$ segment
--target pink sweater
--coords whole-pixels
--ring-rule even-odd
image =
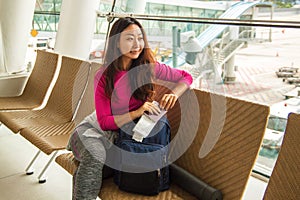
[[[124,114],[137,109],[145,103],[132,97],[129,81],[127,75],[128,71],[121,71],[116,74],[115,79],[114,87],[115,87],[114,91],[118,98],[108,98],[105,93],[105,78],[102,74],[105,68],[101,68],[97,73],[95,77],[95,92],[95,106],[97,117],[98,122],[102,130],[116,130],[120,128],[115,124],[114,119],[114,115]],[[178,82],[182,82],[190,86],[193,80],[190,74],[182,70],[172,68],[164,64],[157,62],[155,67],[154,74],[157,79],[162,80],[178,83]]]

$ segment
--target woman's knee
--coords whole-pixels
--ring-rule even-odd
[[[97,144],[91,145],[84,149],[82,153],[81,151],[81,158],[82,162],[89,162],[100,163],[104,164],[104,163],[106,159],[106,151],[103,145],[99,143]]]

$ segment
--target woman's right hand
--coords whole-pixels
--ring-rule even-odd
[[[151,102],[145,102],[141,107],[136,110],[130,112],[122,115],[116,115],[114,116],[114,120],[116,124],[118,127],[122,127],[125,124],[131,121],[140,117],[145,113],[143,112],[147,112],[150,114],[157,114],[157,116],[160,112],[160,108],[158,106]]]
[[[158,115],[160,112],[160,108],[155,104],[151,102],[145,102],[138,110],[137,108],[138,115],[141,116],[145,113],[143,112],[148,112],[149,114],[153,114]]]

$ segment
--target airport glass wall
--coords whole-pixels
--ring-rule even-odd
[[[217,10],[213,8],[209,9],[200,8],[188,6],[184,6],[168,5],[160,3],[152,3],[150,0],[146,5],[145,14],[156,15],[182,16],[198,17],[209,18],[216,18],[225,11],[223,10]],[[61,5],[62,0],[37,0],[36,3],[35,12],[33,22],[33,28],[39,31],[57,31],[58,24]],[[95,29],[95,34],[102,34],[106,33],[108,24],[107,20],[102,18],[97,18],[97,25]],[[99,11],[104,12],[108,12],[112,11],[113,0],[102,0],[99,6]],[[113,11],[119,13],[126,13],[126,0],[115,1],[115,5]],[[199,24],[192,24],[186,29],[191,31],[191,29],[200,31],[205,29],[206,26]],[[158,27],[158,22],[153,22],[149,22],[148,27]],[[166,29],[171,27],[162,27]]]
[[[61,5],[61,0],[36,0],[35,12],[32,25],[33,26],[32,28],[37,30],[40,31],[47,31],[56,32],[57,30]]]
[[[278,155],[284,134],[284,127],[287,115],[277,112],[285,110],[286,106],[272,107],[272,106],[298,94],[291,92],[300,81],[298,71],[300,64],[300,58],[297,53],[300,45],[300,32],[299,9],[295,8],[285,9],[275,9],[274,13],[271,6],[250,7],[241,13],[235,12],[225,18],[233,21],[210,20],[218,19],[231,8],[223,9],[196,7],[191,7],[180,5],[170,5],[159,3],[146,3],[145,13],[151,17],[147,19],[140,19],[148,35],[150,46],[158,60],[171,66],[189,71],[194,79],[194,87],[264,104],[271,105],[271,116],[254,170],[254,172],[268,178],[270,176]],[[57,31],[61,0],[37,0],[36,12],[34,16],[33,27],[40,31]],[[126,13],[126,0],[115,0],[115,6],[112,10],[113,1],[107,0],[101,3],[99,9],[102,12]],[[95,40],[104,40],[109,26],[107,19],[103,17],[98,17],[95,29]],[[152,20],[151,16],[160,16],[162,20]],[[292,108],[296,112],[300,105],[298,104]],[[241,6],[238,10],[245,8]],[[102,59],[93,57],[92,59]]]

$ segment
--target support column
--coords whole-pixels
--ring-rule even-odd
[[[269,42],[272,42],[272,29],[270,26],[269,33]],[[272,4],[271,9],[270,21],[271,20],[273,20],[274,8]]]
[[[234,82],[236,78],[235,71],[235,66],[234,68],[235,60],[235,55],[233,55],[225,64],[225,73],[224,82],[227,83]]]
[[[84,60],[87,60],[89,57],[90,49],[94,34],[96,18],[96,11],[99,7],[100,0],[89,0],[85,1],[81,0],[63,0],[62,2],[60,19],[59,22],[54,51],[63,55],[74,57]]]
[[[34,13],[35,4],[36,0],[0,0],[0,73],[7,73],[20,72],[25,70],[26,68],[25,62],[28,42],[30,35],[31,25]]]
[[[225,73],[224,82],[227,83],[234,82],[236,78],[235,73],[235,55],[233,54],[225,64]],[[231,26],[230,29],[230,41],[233,41],[238,39],[239,35],[239,27],[237,26]]]
[[[257,18],[258,14],[258,8],[256,7],[252,7],[252,15],[251,20],[255,20]],[[251,31],[252,29],[251,34],[251,38],[249,39],[254,39],[256,34],[256,28],[255,27],[251,27]]]

